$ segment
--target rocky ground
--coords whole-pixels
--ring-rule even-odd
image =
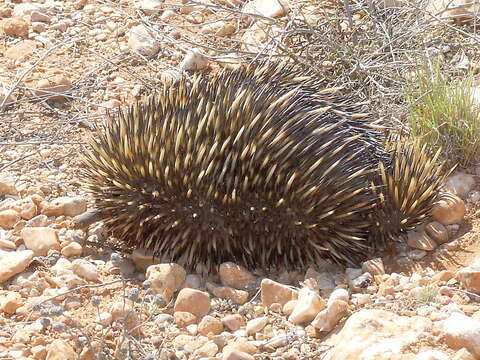
[[[164,3],[157,0],[122,0],[114,2],[95,0],[29,2],[7,1],[0,4],[0,184],[0,359],[231,359],[364,359],[467,360],[480,359],[480,258],[478,208],[480,197],[477,180],[480,168],[461,169],[447,181],[446,188],[453,194],[435,208],[434,219],[377,259],[366,261],[361,268],[343,268],[326,263],[298,271],[282,272],[264,269],[250,272],[233,263],[222,263],[217,273],[206,276],[200,271],[190,274],[177,264],[154,264],[140,249],[126,257],[109,248],[93,246],[109,237],[102,225],[77,229],[73,220],[85,213],[92,202],[78,183],[79,158],[86,136],[104,120],[104,109],[111,109],[176,80],[181,71],[213,71],[233,65],[263,49],[281,51],[279,36],[285,36],[299,13],[310,19],[326,15],[334,17],[342,30],[348,31],[349,22],[364,26],[360,12],[346,17],[337,3],[323,2],[320,10],[307,1],[292,2],[223,0],[219,2]],[[444,17],[467,20],[477,9],[463,6],[442,13]],[[465,57],[452,56],[458,66],[465,66]],[[333,62],[324,59],[321,64],[329,72]],[[382,6],[401,6],[401,2],[384,2]],[[374,74],[372,84],[383,81]]]

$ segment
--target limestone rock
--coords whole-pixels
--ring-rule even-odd
[[[325,301],[314,291],[310,289],[305,287],[300,290],[298,300],[294,309],[292,313],[288,319],[291,323],[298,324],[305,323],[313,320],[319,312],[325,308]]]
[[[221,283],[225,286],[231,287],[235,289],[244,290],[248,290],[255,286],[255,278],[248,270],[243,267],[232,262],[227,262],[221,264],[219,268],[219,274]]]
[[[52,249],[58,250],[60,249],[60,245],[58,237],[56,230],[48,227],[24,227],[21,232],[21,236],[24,242],[26,247],[34,252],[36,256],[43,256],[47,255],[48,251]]]
[[[199,319],[206,315],[210,310],[210,298],[209,294],[195,289],[183,288],[179,293],[175,302],[174,311],[184,311],[189,312],[195,315]]]
[[[417,316],[410,317],[404,316],[399,316],[391,312],[380,310],[360,310],[350,316],[339,333],[328,341],[328,345],[334,346],[324,360],[383,360],[392,359],[401,355],[408,357],[409,356],[407,352],[410,346],[414,346],[425,336],[427,332],[431,331],[432,323],[429,319]]]
[[[269,279],[263,279],[261,283],[261,296],[262,304],[267,307],[274,303],[278,303],[283,306],[287,302],[298,298],[298,291],[293,289],[287,286]]]
[[[183,267],[174,263],[168,264],[159,264],[148,266],[146,273],[146,279],[152,282],[151,286],[155,294],[161,294],[167,302],[172,298],[175,292],[181,288],[186,276],[186,272]]]

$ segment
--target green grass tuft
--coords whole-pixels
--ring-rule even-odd
[[[479,160],[480,143],[480,130],[479,109],[473,96],[473,80],[471,75],[462,79],[450,82],[448,78],[441,70],[441,63],[437,61],[430,65],[423,66],[417,73],[416,84],[410,88],[407,94],[410,110],[409,123],[414,135],[421,138],[432,150],[442,149],[446,158],[453,163],[459,163],[464,166],[474,165]]]

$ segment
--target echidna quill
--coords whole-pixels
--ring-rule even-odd
[[[262,63],[208,77],[197,76],[190,87],[183,81],[109,119],[104,131],[92,138],[85,156],[85,181],[104,222],[114,235],[131,247],[141,247],[153,250],[155,254],[190,267],[202,262],[210,268],[225,261],[234,261],[250,268],[274,266],[296,267],[328,258],[340,263],[358,264],[388,235],[396,232],[377,224],[392,215],[407,214],[407,226],[421,220],[431,206],[438,183],[432,182],[418,193],[409,184],[423,182],[435,166],[415,148],[386,148],[376,122],[362,111],[362,104],[354,104],[335,89],[322,89],[318,79],[294,66]],[[405,227],[404,218],[399,218],[398,231]]]

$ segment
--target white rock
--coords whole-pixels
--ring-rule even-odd
[[[56,263],[56,264],[51,267],[51,271],[57,276],[59,276],[69,274],[73,274],[73,272],[72,267],[73,269],[72,263],[68,260],[64,258],[59,258]]]
[[[331,303],[329,298],[329,306],[325,309],[319,312],[315,318],[312,322],[312,326],[323,332],[330,332],[336,325],[343,316],[348,309],[348,303],[345,301],[337,299],[333,299]]]
[[[184,58],[180,64],[180,68],[187,71],[192,71],[201,70],[207,67],[209,62],[207,57],[204,55],[200,49],[194,49],[187,52]]]
[[[98,281],[99,279],[99,271],[96,265],[95,265],[84,259],[77,259],[72,262],[72,269],[75,274],[89,281]]]
[[[415,356],[413,360],[450,360],[449,356],[443,352],[436,350],[428,350],[420,353]]]
[[[299,324],[308,322],[314,319],[319,312],[325,308],[325,303],[323,299],[314,291],[306,287],[304,287],[299,291],[298,300],[294,309],[292,313],[289,317],[289,321],[295,324]]]
[[[159,52],[160,48],[160,44],[151,33],[144,25],[138,25],[131,28],[128,33],[128,44],[131,50],[140,54],[147,57],[153,57]]]
[[[268,318],[264,316],[263,317],[255,318],[251,320],[248,321],[246,325],[246,330],[249,335],[255,334],[256,333],[260,331],[266,326],[268,322]]]
[[[30,15],[35,11],[40,12],[44,11],[45,7],[44,5],[36,3],[32,3],[27,2],[23,3],[16,4],[13,10],[13,16],[24,17],[22,16]]]
[[[142,10],[146,15],[151,15],[157,13],[159,13],[162,9],[162,1],[158,0],[141,0],[135,3],[135,7]]]
[[[459,349],[463,347],[470,351],[475,357],[480,357],[480,320],[475,320],[455,311],[443,323],[443,331],[445,340],[448,346],[454,349]]]
[[[85,199],[77,197],[74,198],[70,197],[62,197],[55,200],[62,204],[63,204],[64,210],[64,215],[67,216],[73,217],[81,214],[85,212],[87,208],[87,204]]]
[[[329,343],[332,347],[324,360],[385,360],[389,359],[402,358],[407,359],[415,356],[408,352],[408,347],[415,346],[431,331],[432,323],[430,320],[417,316],[410,317],[404,316],[399,316],[390,312],[382,310],[361,310],[352,314],[347,320],[340,331]]]
[[[62,248],[61,253],[63,256],[67,257],[80,256],[82,253],[83,249],[81,245],[79,243],[75,242],[70,242],[69,244]]]
[[[338,288],[331,293],[329,298],[327,302],[327,308],[329,308],[331,304],[332,303],[337,300],[341,300],[347,302],[348,304],[349,298],[349,293],[346,289],[340,288]]]
[[[112,322],[113,321],[113,317],[111,313],[107,312],[102,312],[97,316],[96,321],[98,323],[104,327],[105,327],[109,326]]]
[[[180,265],[173,263],[168,264],[159,264],[148,266],[146,273],[146,279],[151,281],[151,286],[155,294],[161,294],[167,302],[172,298],[174,293],[181,288],[186,277],[186,271]]]
[[[24,251],[8,252],[0,251],[0,284],[6,281],[25,270],[30,264],[34,256],[34,252],[30,250],[22,250]]]
[[[257,14],[268,17],[280,17],[285,14],[285,10],[278,0],[251,0],[243,8],[242,12],[247,13]]]
[[[56,230],[48,227],[24,227],[21,232],[21,236],[24,242],[26,247],[34,252],[36,256],[46,256],[49,250],[56,250],[60,249],[60,245],[58,237]]]
[[[462,198],[465,198],[469,192],[474,188],[476,184],[475,177],[472,175],[460,172],[451,176],[446,180],[445,185],[446,190]]]

